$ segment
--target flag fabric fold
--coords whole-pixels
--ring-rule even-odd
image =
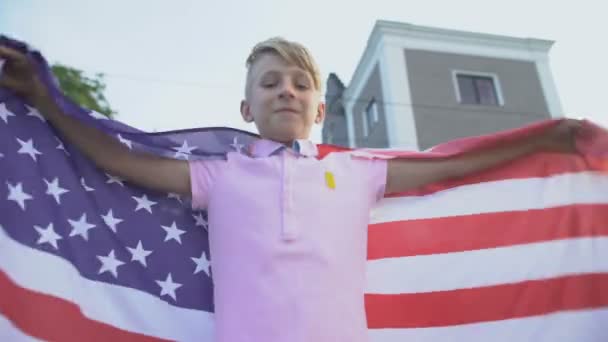
[[[366,306],[371,341],[608,341],[608,209],[608,132],[586,121],[592,135],[578,142],[580,155],[537,153],[465,178],[434,184],[419,190],[387,196],[371,213],[369,229]],[[22,340],[211,341],[213,336],[213,268],[208,246],[206,212],[191,210],[188,198],[145,190],[98,169],[58,135],[38,112],[13,93],[0,88],[0,340]],[[258,136],[230,128],[205,128],[148,134],[77,106],[61,94],[42,55],[22,43],[2,37],[0,44],[24,51],[39,66],[39,74],[64,112],[100,129],[131,148],[173,158],[190,159],[223,158],[228,151],[240,151]],[[560,122],[553,120],[506,132],[445,143],[425,152],[374,150],[353,151],[373,157],[445,158],[524,138]],[[343,150],[334,146],[320,145],[321,155]]]

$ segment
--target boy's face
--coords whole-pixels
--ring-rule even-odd
[[[241,102],[241,113],[245,121],[249,122],[254,121],[260,134],[264,138],[288,144],[297,139],[308,139],[312,125],[316,123],[321,123],[324,118],[325,105],[320,102],[320,91],[315,89],[313,80],[310,74],[297,66],[289,64],[278,55],[268,53],[259,57],[251,67],[250,82],[245,100]]]

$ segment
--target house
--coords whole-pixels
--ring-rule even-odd
[[[399,22],[377,21],[350,83],[346,86],[333,72],[328,77],[326,94],[327,116],[322,132],[323,142],[352,147],[397,148],[423,150],[443,142],[462,137],[485,134],[521,126],[542,120],[563,116],[560,102],[550,68],[548,53],[554,42],[531,38],[519,38],[418,26]]]

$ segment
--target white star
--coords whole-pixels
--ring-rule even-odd
[[[5,123],[8,123],[8,117],[11,116],[16,116],[10,111],[9,111],[5,104],[6,103],[0,103],[0,118],[2,118]]]
[[[69,224],[70,224],[73,228],[69,235],[70,237],[78,235],[82,236],[83,239],[88,241],[88,230],[89,230],[95,227],[95,225],[91,224],[86,221],[86,213],[83,213],[79,220],[77,221],[68,219]]]
[[[236,136],[234,136],[233,141],[233,143],[229,145],[232,147],[239,153],[241,153],[241,151],[244,146],[244,145],[239,143],[238,141],[238,137]]]
[[[117,268],[120,266],[124,264],[125,263],[119,260],[118,260],[115,256],[114,250],[111,250],[107,256],[97,256],[97,258],[101,261],[102,265],[98,273],[99,274],[101,274],[105,272],[110,272],[116,279],[117,277]]]
[[[203,217],[202,213],[198,213],[197,215],[192,215],[196,222],[195,221],[195,226],[201,226],[206,230],[208,230],[208,223]]]
[[[124,138],[119,134],[117,136],[119,141],[125,145],[130,149],[132,149],[132,141]]]
[[[87,186],[85,182],[85,179],[83,178],[81,178],[81,184],[86,191],[92,191],[96,190],[92,188]]]
[[[117,231],[116,225],[124,220],[117,218],[113,217],[113,213],[111,209],[110,209],[106,215],[102,215],[102,218],[107,226],[114,232],[116,233]]]
[[[50,224],[45,228],[39,227],[41,226],[34,225],[34,229],[40,234],[37,244],[49,243],[51,245],[56,249],[58,249],[57,241],[63,238],[55,232],[52,223],[48,223]]]
[[[98,119],[101,119],[108,120],[108,117],[95,111],[92,111],[89,113],[91,117]]]
[[[64,145],[62,141],[59,138],[55,137],[58,143],[58,147],[57,145],[56,149],[63,150],[66,155],[70,155],[68,151],[66,150]]]
[[[131,262],[132,261],[139,261],[143,266],[147,267],[146,258],[148,256],[153,252],[151,251],[145,250],[142,244],[140,240],[135,248],[127,247],[127,249],[131,252],[132,256]]]
[[[51,182],[50,182],[45,179],[44,180],[47,186],[47,189],[46,194],[53,196],[57,203],[58,204],[60,204],[60,196],[65,193],[69,192],[69,190],[60,187],[58,183],[58,178],[56,178]]]
[[[46,122],[45,118],[44,118],[36,108],[32,107],[26,105],[26,106],[29,111],[27,114],[28,116],[32,116],[37,118],[41,120],[42,122]]]
[[[200,272],[200,271],[204,271],[209,277],[210,275],[210,271],[209,266],[210,268],[210,263],[206,255],[205,251],[203,251],[200,258],[191,257],[191,259],[195,262],[196,266],[195,270],[192,274],[196,274]]]
[[[21,147],[18,152],[18,153],[23,154],[27,154],[31,156],[34,161],[37,161],[36,156],[37,155],[42,155],[42,153],[36,149],[33,145],[33,139],[29,139],[27,142],[23,141],[18,138],[17,139],[17,140],[21,146]]]
[[[167,295],[168,295],[176,301],[176,296],[175,292],[178,288],[182,286],[182,284],[177,283],[173,282],[172,278],[171,273],[169,273],[165,281],[162,281],[156,280],[157,284],[161,287],[161,291],[160,296]]]
[[[180,202],[181,204],[182,202],[182,200],[180,195],[175,193],[168,193],[168,198],[173,198]]]
[[[147,196],[145,194],[140,197],[132,196],[133,199],[137,202],[137,206],[135,210],[133,211],[137,211],[141,209],[145,209],[146,210],[150,213],[152,213],[152,209],[151,207],[156,204],[158,203],[153,201],[148,200]]]
[[[124,183],[124,179],[121,178],[116,176],[111,175],[107,173],[106,174],[107,178],[108,176],[108,180],[105,182],[108,184],[116,183],[122,185],[120,186],[124,186],[123,181]]]
[[[18,183],[14,186],[7,182],[8,187],[9,191],[8,200],[12,200],[18,203],[22,210],[25,210],[25,201],[33,199],[33,197],[23,191],[22,187],[22,183]]]
[[[186,231],[178,229],[176,225],[175,221],[174,221],[171,226],[161,226],[166,232],[167,234],[164,241],[175,240],[179,243],[181,244],[181,235],[185,233],[186,233]]]
[[[185,139],[181,147],[173,147],[174,150],[176,150],[174,157],[178,158],[182,158],[187,160],[189,155],[191,155],[191,152],[197,148],[197,147],[192,146],[188,146],[188,144],[186,140]]]

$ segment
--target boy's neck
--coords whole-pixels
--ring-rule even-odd
[[[293,147],[295,142],[298,141],[307,141],[310,139],[296,139],[285,142],[262,137],[262,139],[272,141],[276,143],[281,144],[287,147]]]

